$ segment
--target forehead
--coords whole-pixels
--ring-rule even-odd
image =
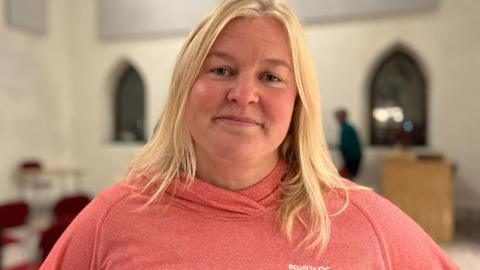
[[[276,42],[288,43],[288,39],[287,34],[284,27],[280,21],[275,18],[268,16],[262,16],[260,17],[242,17],[236,18],[229,22],[224,28],[218,38],[226,36],[233,36],[238,37],[259,39],[262,40]]]
[[[260,17],[243,17],[235,18],[226,25],[217,38],[212,48],[212,49],[224,46],[234,46],[239,48],[243,48],[253,43],[262,45],[266,47],[271,46],[270,49],[275,50],[282,50],[290,56],[290,48],[288,35],[282,23],[273,17],[265,16]]]

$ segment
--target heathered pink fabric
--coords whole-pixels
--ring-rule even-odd
[[[234,192],[219,188],[197,179],[190,187],[182,183],[177,186],[175,197],[170,191],[168,196],[170,204],[167,209],[160,203],[141,210],[137,209],[149,198],[145,195],[135,196],[131,188],[121,183],[116,184],[100,193],[73,222],[54,247],[41,269],[189,269],[225,270],[230,269],[299,269],[303,270],[336,269],[458,269],[437,245],[425,234],[423,230],[391,203],[370,191],[352,191],[348,208],[341,214],[332,218],[332,229],[330,242],[325,252],[309,251],[290,243],[279,231],[274,218],[286,165],[280,162],[273,172],[257,184],[242,191]],[[342,202],[332,191],[326,199],[331,211]],[[301,240],[305,233],[298,225],[294,235],[294,242]]]

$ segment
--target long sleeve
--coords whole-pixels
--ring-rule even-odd
[[[364,213],[369,220],[379,239],[387,265],[387,269],[459,269],[437,244],[424,232],[422,228],[403,212],[387,200],[371,192],[366,191],[364,192],[360,191],[355,193],[371,193],[367,197],[363,198],[361,206],[354,202],[353,204]],[[363,195],[358,196],[363,197]]]

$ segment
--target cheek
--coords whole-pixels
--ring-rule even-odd
[[[295,95],[293,94],[294,95],[289,95],[285,97],[278,101],[278,108],[277,112],[278,116],[277,116],[282,123],[282,125],[288,129],[289,126],[291,121],[295,100]]]
[[[217,110],[219,102],[220,95],[215,93],[216,88],[212,85],[207,83],[200,78],[193,84],[186,106],[186,118],[188,127],[192,133],[198,132],[202,129],[205,129],[208,125],[212,116]]]
[[[189,99],[187,105],[187,110],[190,110],[193,115],[191,116],[195,118],[195,114],[203,112],[208,112],[212,110],[218,102],[219,97],[218,92],[216,95],[216,89],[214,85],[205,82],[200,79],[192,85],[192,88]]]
[[[205,94],[206,92],[202,86],[201,84],[195,83],[192,88],[187,102],[186,115],[187,113],[187,120],[189,123],[189,125],[195,122],[195,117],[198,116],[199,110],[203,109],[202,108],[201,104],[204,104]]]
[[[198,115],[197,111],[199,107],[198,104],[199,103],[198,86],[196,82],[192,87],[186,106],[186,118],[188,127],[191,133],[195,131],[196,116]]]
[[[186,105],[187,105],[186,110],[186,122],[187,128],[194,141],[197,142],[201,140],[201,136],[204,132],[205,126],[202,115],[203,115],[200,110],[202,109],[201,102],[195,94],[192,88],[192,91]]]

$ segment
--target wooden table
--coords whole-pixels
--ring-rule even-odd
[[[406,213],[422,227],[433,239],[439,243],[447,243],[453,241],[454,237],[454,214],[453,191],[453,167],[451,163],[442,159],[434,160],[424,160],[409,156],[397,155],[399,156],[388,156],[383,158],[382,171],[382,181],[383,195]]]

